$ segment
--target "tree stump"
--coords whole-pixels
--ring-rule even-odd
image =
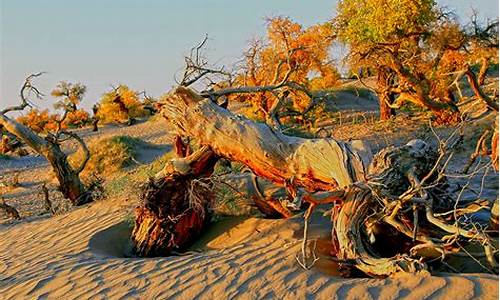
[[[166,256],[175,251],[183,251],[200,235],[210,218],[209,205],[213,199],[210,184],[194,178],[175,174],[164,178],[150,181],[145,188],[144,199],[144,205],[136,208],[135,226],[132,233],[133,250],[136,255],[143,257]]]
[[[209,176],[213,172],[213,168],[218,158],[210,148],[203,147],[187,157],[176,159],[169,162],[166,167],[143,187],[143,204],[136,209],[135,225],[131,237],[133,245],[133,252],[137,255],[142,257],[165,256],[169,255],[174,251],[184,251],[202,232],[210,218],[210,206],[213,202],[214,196],[211,182],[203,177]]]

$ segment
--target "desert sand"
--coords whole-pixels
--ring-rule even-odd
[[[306,271],[300,268],[294,259],[299,250],[302,225],[301,219],[271,220],[252,218],[223,221],[209,231],[199,243],[192,248],[202,249],[180,256],[145,259],[123,257],[128,231],[124,218],[131,206],[125,202],[108,200],[90,205],[67,214],[20,225],[8,226],[1,229],[0,258],[0,299],[25,299],[29,298],[72,299],[102,298],[125,299],[133,298],[214,299],[230,298],[247,299],[423,299],[498,299],[498,276],[483,274],[441,274],[434,276],[424,274],[382,279],[360,278],[345,279],[337,275],[335,263],[323,255],[312,270]],[[312,238],[319,238],[317,251],[323,253],[321,239],[327,239],[329,232],[323,221],[312,220]]]

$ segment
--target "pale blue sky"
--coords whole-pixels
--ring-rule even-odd
[[[66,0],[0,0],[1,54],[0,107],[16,102],[19,89],[26,75],[33,72],[44,71],[49,72],[35,82],[46,95],[61,80],[83,82],[88,88],[85,107],[90,107],[111,84],[124,83],[137,90],[145,90],[154,97],[168,91],[174,83],[173,75],[183,67],[183,55],[207,33],[210,38],[208,54],[212,61],[230,62],[238,59],[251,38],[263,35],[265,31],[264,18],[270,16],[285,15],[305,25],[326,21],[334,16],[335,0],[262,0],[248,1],[214,0],[207,1],[197,0],[172,1],[92,0],[80,1]],[[498,18],[498,0],[442,0],[438,3],[455,11],[462,21],[466,22],[473,6],[483,17]],[[49,107],[53,102],[48,95],[42,107]]]

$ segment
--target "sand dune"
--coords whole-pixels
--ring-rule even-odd
[[[133,207],[125,202],[110,200],[96,203],[64,215],[17,225],[0,227],[0,299],[25,299],[39,298],[62,299],[110,298],[115,299],[135,298],[216,299],[232,298],[245,299],[401,299],[498,299],[498,276],[483,274],[454,274],[406,276],[384,279],[359,278],[345,279],[337,276],[336,265],[327,256],[328,234],[327,218],[314,217],[311,224],[311,238],[319,238],[317,249],[321,258],[313,269],[308,271],[302,270],[295,261],[295,255],[299,252],[302,227],[301,219],[275,220],[233,218],[221,221],[211,228],[199,242],[193,246],[193,251],[181,256],[145,259],[123,257],[127,247],[128,225],[124,220]]]

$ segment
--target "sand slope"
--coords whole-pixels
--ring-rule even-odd
[[[86,299],[91,297],[111,299],[130,298],[222,299],[227,298],[250,299],[330,299],[334,298],[345,299],[494,299],[498,298],[498,276],[477,274],[430,276],[405,276],[381,280],[373,279],[345,279],[335,275],[335,265],[323,255],[313,270],[305,271],[299,268],[294,258],[300,247],[300,239],[302,227],[300,219],[283,220],[243,219],[235,218],[218,223],[193,248],[205,248],[203,252],[174,257],[145,259],[117,257],[122,255],[127,234],[125,219],[132,209],[132,205],[123,202],[107,200],[78,209],[68,214],[22,224],[0,227],[0,299],[48,298],[53,299]],[[328,239],[328,219],[316,217],[311,224],[311,237]],[[319,252],[328,252],[323,249],[325,244],[320,241],[317,248]]]

